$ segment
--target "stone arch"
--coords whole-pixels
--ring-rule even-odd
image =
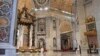
[[[71,24],[72,23],[66,20],[62,20],[60,23],[60,31],[61,33],[65,32],[69,32],[72,31]]]

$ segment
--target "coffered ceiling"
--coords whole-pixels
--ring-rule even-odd
[[[71,12],[72,8],[72,0],[50,0],[50,8],[58,9],[59,10],[55,12],[57,12],[60,10],[62,11]],[[22,9],[25,5],[28,9],[28,11],[31,11],[33,7],[34,9],[35,7],[35,3],[31,0],[18,0],[18,9],[22,10]],[[71,31],[71,27],[69,23],[71,23],[69,21],[61,20],[60,27],[60,31],[62,32]],[[54,13],[55,11],[52,11],[51,14],[53,12]],[[57,13],[55,13],[57,14],[59,13]],[[41,1],[42,1],[43,0],[41,0]],[[49,14],[49,11],[48,12]],[[65,15],[64,14],[64,16],[65,16]],[[66,14],[66,16],[67,16],[67,15]],[[52,15],[53,15],[53,14],[52,14]]]
[[[71,12],[72,8],[72,0],[50,0],[50,7],[53,8],[64,11]],[[26,5],[26,6],[29,10],[35,7],[35,5],[33,1],[31,0],[18,0],[18,9],[21,9],[24,5],[25,3]]]
[[[51,4],[50,2],[51,7],[64,11],[71,12],[72,8],[72,0],[51,0]]]

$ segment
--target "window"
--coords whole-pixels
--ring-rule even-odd
[[[46,25],[46,23],[45,18],[40,18],[38,21],[38,31],[42,31],[40,32],[45,31]]]
[[[56,30],[56,20],[53,20],[53,29]]]

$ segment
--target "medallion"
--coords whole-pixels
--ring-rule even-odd
[[[9,19],[6,17],[1,16],[0,19],[0,27],[5,27],[9,26]]]
[[[12,0],[0,0],[0,42],[8,43],[9,42],[10,30],[10,21],[12,20],[11,16],[12,18],[12,10],[13,6],[12,8],[13,5]]]

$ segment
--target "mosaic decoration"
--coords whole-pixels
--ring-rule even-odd
[[[36,7],[37,8],[44,7],[48,5],[49,4],[49,0],[33,0]]]
[[[7,16],[10,12],[10,4],[9,3],[4,1],[0,1],[1,5],[0,3],[0,16]]]
[[[4,0],[0,0],[0,42],[4,42],[8,43],[9,41],[8,42],[9,38],[10,26],[11,17],[12,13],[12,5],[11,7],[12,3],[12,0],[6,0],[8,1]]]
[[[2,42],[7,40],[7,35],[8,35],[5,28],[0,28],[0,41],[2,41]]]
[[[0,17],[0,27],[7,27],[9,25],[9,21],[8,18],[4,17]]]

